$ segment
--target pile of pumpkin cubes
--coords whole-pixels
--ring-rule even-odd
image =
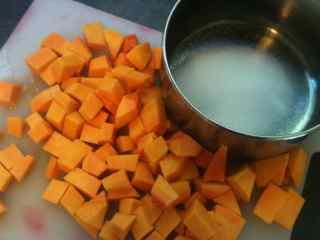
[[[254,209],[254,214],[268,224],[277,223],[291,231],[305,200],[291,187],[292,183],[297,187],[301,184],[307,159],[305,152],[301,149],[295,149],[290,152],[276,157],[255,162],[236,169],[229,169],[228,158],[228,146],[222,146],[213,153],[206,150],[190,136],[177,128],[168,118],[165,111],[162,92],[156,84],[158,74],[163,74],[161,48],[151,48],[149,43],[139,43],[135,34],[124,36],[120,32],[104,27],[99,21],[83,26],[84,40],[77,36],[72,42],[58,33],[51,33],[42,40],[41,47],[28,57],[26,61],[32,72],[49,86],[34,97],[30,104],[32,112],[26,119],[28,134],[35,143],[42,144],[42,149],[50,154],[46,172],[46,176],[50,181],[42,196],[47,202],[63,207],[92,237],[106,240],[125,239],[131,234],[134,239],[158,240],[171,238],[178,240],[198,239],[203,240],[236,240],[247,223],[241,212],[240,204],[249,204],[255,186],[263,189]],[[110,204],[117,206],[111,210]],[[10,165],[4,165],[10,171]],[[110,218],[110,211],[114,212]]]

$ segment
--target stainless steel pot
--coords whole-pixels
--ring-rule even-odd
[[[169,114],[182,128],[211,150],[215,150],[219,145],[224,144],[229,145],[231,155],[254,159],[264,158],[288,151],[288,149],[302,142],[312,132],[319,128],[320,116],[318,83],[320,56],[320,31],[319,27],[320,21],[320,2],[313,0],[248,0],[244,1],[234,0],[179,0],[175,5],[168,18],[163,37],[162,44],[166,74],[162,75],[162,88],[164,89],[166,106]],[[213,111],[213,117],[205,114],[192,101],[179,86],[172,65],[175,52],[181,42],[203,29],[206,25],[205,31],[209,38],[218,35],[226,38],[230,37],[234,39],[254,43],[258,52],[262,50],[268,52],[275,51],[279,35],[283,33],[298,52],[302,60],[299,68],[308,68],[309,80],[302,79],[298,81],[308,81],[308,95],[307,100],[313,102],[313,107],[308,112],[307,120],[302,128],[296,131],[278,134],[263,135],[248,133],[238,129],[227,126],[222,122],[217,121]],[[297,82],[293,92],[298,102],[302,97],[303,93]],[[210,28],[217,23],[227,23],[228,26],[222,26],[218,32],[216,28]],[[289,53],[288,62],[294,58]],[[239,24],[244,27],[240,29],[234,26]]]

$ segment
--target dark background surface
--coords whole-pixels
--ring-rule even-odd
[[[91,6],[139,23],[161,31],[164,27],[166,18],[175,2],[175,0],[80,0],[78,1]],[[320,159],[320,155],[316,155],[312,157],[310,170],[308,174],[306,184],[303,193],[306,199],[306,203],[293,231],[292,240],[319,240],[320,238],[319,232],[320,228]],[[32,1],[33,0],[1,0],[0,15],[0,47],[4,44],[8,37],[15,27],[17,23]]]

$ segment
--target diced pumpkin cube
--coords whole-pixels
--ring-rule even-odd
[[[177,180],[183,170],[185,163],[184,164],[185,159],[181,157],[178,157],[172,154],[168,154],[168,155],[161,159],[160,164],[161,171],[163,175],[167,181],[172,181]]]
[[[48,111],[50,105],[53,98],[53,93],[56,91],[60,91],[60,89],[59,85],[56,85],[51,87],[48,89],[46,89],[42,91],[34,97],[33,98],[30,103],[32,113],[33,112],[35,112],[44,113]]]
[[[289,157],[288,169],[289,175],[293,182],[296,187],[297,187],[301,186],[302,182],[305,172],[306,165],[307,161],[307,155],[305,151],[301,148],[297,148],[292,150],[288,153],[290,154]]]
[[[12,169],[13,169],[15,165],[21,161],[24,157],[22,153],[18,147],[14,144],[11,144],[9,145],[0,151],[0,162],[10,173]]]
[[[145,192],[149,192],[151,190],[154,183],[154,178],[150,170],[145,162],[138,162],[134,175],[132,179],[132,185],[140,190]]]
[[[63,107],[54,101],[52,101],[48,110],[47,115],[46,113],[46,118],[48,121],[50,123],[56,128],[60,130],[62,130],[63,125],[65,116],[66,116],[67,112]]]
[[[31,69],[34,73],[39,74],[51,63],[58,57],[51,49],[47,48],[41,48],[29,56],[27,57],[26,62]]]
[[[133,214],[136,209],[142,204],[141,201],[133,198],[129,198],[125,199],[121,199],[119,202],[119,213],[126,214]]]
[[[133,68],[126,66],[124,66],[120,65],[122,66],[117,66],[113,68],[111,72],[113,76],[117,78],[121,81],[128,91],[133,91],[145,86],[149,81],[151,77],[150,75],[137,71]]]
[[[130,122],[128,126],[129,130],[129,134],[130,138],[134,140],[136,142],[139,138],[145,134],[145,132],[143,124],[140,117],[138,116],[137,118]]]
[[[149,133],[139,138],[137,142],[137,150],[135,150],[139,153],[143,153],[144,151],[145,146],[152,142],[153,140],[157,138],[158,137],[154,134],[156,133],[150,132],[152,133]]]
[[[120,53],[119,53],[117,57],[114,61],[113,64],[115,67],[120,66],[125,66],[132,67],[132,64],[127,60],[126,55],[126,54],[122,52]]]
[[[85,201],[85,199],[74,187],[70,185],[65,192],[62,197],[60,201],[60,204],[72,217],[78,209],[82,206]]]
[[[98,89],[102,91],[102,93],[104,93],[106,98],[116,105],[118,105],[125,94],[125,90],[119,80],[115,78],[111,77],[106,77],[102,80],[101,80],[98,86]]]
[[[142,104],[144,105],[154,100],[162,100],[162,92],[160,88],[161,87],[155,86],[151,87],[145,88],[142,89],[139,89],[139,94],[141,101]]]
[[[62,132],[64,136],[65,136],[72,140],[79,138],[81,133],[82,127],[85,121],[79,112],[75,111],[76,112],[72,112],[66,115],[64,120]]]
[[[207,182],[216,181],[224,182],[225,178],[226,165],[227,157],[227,147],[225,146],[221,146],[213,156],[203,177],[203,181]]]
[[[104,240],[116,240],[120,239],[119,237],[121,234],[121,230],[114,224],[110,222],[112,221],[106,220],[104,224],[101,229],[100,233],[99,234],[99,239]]]
[[[201,194],[209,199],[213,199],[225,193],[230,190],[230,187],[227,185],[222,183],[218,183],[212,182],[214,183],[201,183],[200,186],[200,190]]]
[[[168,147],[166,142],[162,136],[160,136],[158,137],[149,143],[146,144],[143,150],[144,156],[149,163],[151,164],[149,165],[154,165],[158,166],[161,159],[166,156],[166,155],[168,151]]]
[[[47,201],[54,204],[58,205],[62,197],[66,191],[69,185],[69,184],[63,181],[52,179],[50,182],[42,195],[42,198]]]
[[[11,170],[9,170],[17,182],[21,182],[26,175],[29,171],[34,162],[34,157],[29,155],[26,155],[26,156],[20,159],[18,163],[17,161]]]
[[[118,190],[110,190],[108,193],[108,197],[110,201],[117,201],[126,198],[137,198],[139,197],[139,193],[132,187],[131,188]]]
[[[125,170],[129,172],[134,172],[136,169],[139,158],[139,155],[137,154],[124,154],[120,155],[113,155],[106,157],[107,162],[109,170]]]
[[[201,152],[202,148],[193,138],[186,134],[180,131],[176,133],[168,140],[168,146],[170,151],[176,155],[178,156],[185,157],[195,157]]]
[[[116,213],[111,220],[110,223],[114,224],[120,231],[119,232],[118,239],[123,240],[125,240],[136,218],[136,216],[135,215],[131,215],[120,213]]]
[[[101,229],[104,221],[104,219],[108,209],[108,204],[104,190],[96,196],[87,202],[86,202],[77,209],[75,213],[75,216],[83,222],[96,229]]]
[[[134,65],[137,69],[142,70],[144,69],[151,59],[152,54],[151,51],[150,44],[148,43],[144,43],[136,46],[129,51],[126,56],[130,63]]]
[[[161,69],[162,63],[162,52],[161,48],[153,48],[152,51],[152,60],[154,69],[159,70]]]
[[[166,115],[163,101],[160,99],[152,99],[152,100],[145,104],[142,109],[140,115],[145,131],[149,133],[149,132],[162,133],[163,129],[166,127],[166,123],[167,119]]]
[[[69,113],[70,112],[72,112],[78,109],[79,107],[79,103],[67,94],[61,91],[56,91],[52,93],[53,97],[54,102],[55,101],[61,106]]]
[[[107,56],[105,56],[104,55],[92,59],[89,64],[88,75],[90,77],[104,77],[106,73],[106,72],[111,71],[112,67],[110,61]]]
[[[90,60],[92,58],[92,54],[90,50],[87,46],[81,39],[79,36],[75,38],[73,42],[67,42],[64,44],[63,51],[63,55],[71,53],[76,55],[80,58],[81,58],[84,63],[87,64]]]
[[[160,175],[159,174],[152,188],[151,192],[152,198],[164,207],[164,208],[168,208],[171,207],[178,198],[179,197],[178,195],[171,186],[166,180],[165,178],[164,178]]]
[[[57,58],[46,67],[40,74],[40,79],[49,86],[51,86],[57,83],[58,83],[59,79],[58,78],[58,74],[57,76],[54,72],[55,70],[53,69],[57,67],[55,66],[58,65],[58,59],[60,58]]]
[[[127,53],[133,48],[137,45],[138,39],[137,41],[137,36],[134,34],[129,34],[131,35],[127,35],[124,39],[123,43],[122,50],[123,53]]]
[[[91,174],[97,177],[98,177],[104,173],[107,169],[108,166],[105,163],[105,162],[95,155],[97,154],[92,152],[88,154],[83,161],[82,165],[82,169]]]
[[[53,130],[49,123],[43,119],[41,115],[39,113],[35,112],[26,118],[26,122],[28,125],[30,129],[29,128],[28,134],[35,143],[37,143],[41,142],[45,140],[51,136],[53,132]]]
[[[207,168],[209,165],[212,160],[213,162],[214,156],[211,152],[210,152],[205,149],[195,158],[195,161],[196,165],[200,168],[207,169]]]
[[[0,163],[0,192],[5,192],[7,188],[12,180],[12,175],[8,172],[10,171],[6,170]]]
[[[111,29],[107,29],[104,33],[104,36],[110,52],[111,54],[112,59],[116,59],[117,56],[121,48],[124,38],[120,33],[115,31]]]
[[[18,138],[22,138],[24,131],[25,123],[23,118],[19,117],[8,117],[7,120],[7,130],[8,134],[12,135]]]
[[[83,84],[76,82],[68,87],[65,91],[67,93],[76,99],[81,102],[84,102],[87,97],[91,94],[93,94],[95,90],[94,89],[87,86]]]
[[[117,153],[116,151],[110,143],[107,143],[103,145],[98,148],[95,152],[96,156],[101,160],[105,162],[106,162],[106,157],[110,155],[116,155]]]
[[[49,48],[54,51],[58,54],[61,55],[63,54],[63,50],[64,44],[68,41],[65,37],[58,33],[54,32],[52,32],[43,39],[41,43],[41,47],[45,48]]]
[[[287,194],[288,194],[287,200],[283,207],[278,211],[274,220],[277,223],[281,226],[289,230],[290,231],[292,230],[301,210],[303,206],[305,201],[304,198],[292,189],[289,189]]]
[[[106,112],[102,110],[94,117],[94,118],[86,122],[93,126],[99,128],[101,128],[103,125],[107,120],[109,116],[110,115]]]
[[[64,180],[75,186],[78,189],[89,197],[93,198],[94,197],[95,197],[101,185],[101,181],[95,177],[90,175],[81,169],[77,168],[68,173],[64,178]]]
[[[237,214],[241,216],[241,213],[239,205],[235,195],[232,190],[230,190],[214,198],[213,201],[218,204],[219,204],[224,207],[235,212]]]
[[[98,77],[100,78],[96,77],[95,78],[91,77],[82,77],[80,81],[83,84],[87,86],[95,89],[98,88],[101,83],[104,79],[105,78]]]
[[[72,77],[70,78],[69,78],[63,81],[62,82],[60,85],[60,86],[62,90],[66,90],[69,87],[75,83],[79,83],[81,81],[81,77]]]
[[[132,188],[131,184],[125,171],[123,170],[121,170],[117,172],[110,175],[106,177],[102,180],[102,183],[104,187],[108,192],[111,190],[119,190]]]
[[[256,185],[259,187],[263,187],[267,186],[270,182],[272,182],[278,185],[282,185],[285,174],[287,167],[289,158],[289,154],[286,153],[275,157],[270,158],[257,161],[254,162],[254,167],[256,174]]]
[[[102,127],[101,128],[97,128],[90,126],[92,125],[84,124],[81,134],[80,138],[81,140],[89,143],[98,144],[102,144],[107,142],[111,142],[113,141],[114,131],[114,124],[107,123],[103,123]]]
[[[96,93],[91,93],[91,94],[87,96],[85,100],[83,102],[79,110],[79,112],[85,120],[89,121],[90,120],[94,118],[99,112],[102,108],[103,107],[103,103],[100,100],[95,94]]]
[[[88,224],[87,224],[80,219],[76,216],[74,216],[75,221],[92,237],[92,239],[96,239],[99,232],[99,229],[97,229]]]
[[[139,108],[139,98],[137,93],[130,93],[132,94],[125,95],[121,100],[117,109],[115,116],[115,125],[118,129],[126,125],[133,120],[138,116]]]
[[[48,162],[45,172],[45,175],[48,180],[50,180],[56,178],[60,175],[60,170],[58,166],[57,159],[58,158],[52,157],[51,157]]]
[[[156,202],[154,200],[149,194],[146,194],[141,200],[143,208],[145,209],[145,212],[151,224],[155,224],[161,215],[163,211],[162,207]]]
[[[148,235],[145,239],[146,240],[165,240],[165,239],[160,233],[155,230],[153,232]]]
[[[171,183],[171,185],[174,190],[178,195],[178,199],[175,201],[174,205],[178,205],[184,203],[189,199],[190,199],[191,195],[191,189],[190,185],[188,181],[179,181]]]
[[[149,221],[149,219],[143,206],[141,206],[136,209],[134,213],[136,217],[135,221],[132,226],[132,233],[135,240],[141,240],[151,232],[154,228],[152,225]]]
[[[15,105],[19,97],[22,90],[21,86],[17,84],[7,82],[3,81],[0,81],[0,105],[5,106],[10,106]]]
[[[195,164],[193,160],[189,159],[187,159],[184,161],[184,165],[183,170],[179,177],[179,180],[190,180],[195,179],[199,177],[199,173],[198,169]]]
[[[146,84],[146,87],[151,87],[155,85],[156,77],[152,62],[150,61],[147,65],[142,72],[148,75],[150,75],[150,79],[149,80]]]
[[[228,178],[228,182],[236,195],[242,200],[245,202],[250,202],[251,197],[254,187],[255,183],[256,175],[251,169],[250,167],[246,166],[245,166],[236,173]]]
[[[132,139],[128,136],[118,136],[116,140],[116,144],[117,148],[120,153],[125,153],[133,151],[135,148],[135,144]]]
[[[267,187],[263,192],[257,202],[253,212],[258,217],[268,224],[272,224],[280,210],[284,207],[287,201],[288,197],[288,193],[283,190],[277,186],[271,183]]]
[[[165,240],[169,234],[178,226],[181,220],[180,216],[177,213],[176,209],[174,208],[169,208],[164,210],[160,217],[155,224],[155,230],[160,233],[161,237],[162,235]]]
[[[202,203],[203,204],[204,204],[208,201],[207,200],[203,195],[198,192],[194,192],[191,196],[185,203],[184,205],[185,209],[189,209],[196,200]]]
[[[104,37],[104,27],[102,23],[100,22],[92,22],[94,23],[89,23],[83,26],[83,29],[86,41],[89,47],[94,50],[105,50],[106,48],[106,43]]]
[[[103,105],[110,113],[115,114],[117,110],[117,105],[116,105],[111,101],[109,99],[106,95],[104,91],[99,89],[97,89],[95,93],[96,93],[96,95],[100,100],[103,104]]]
[[[43,149],[44,150],[52,155],[56,156],[57,157],[62,156],[63,154],[66,150],[70,146],[72,142],[70,140],[59,133],[57,132],[53,132],[53,133],[46,143],[44,144]]]

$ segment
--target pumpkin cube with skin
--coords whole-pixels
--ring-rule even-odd
[[[116,138],[116,145],[119,152],[122,153],[132,152],[135,148],[135,144],[132,139],[128,136],[120,136]]]
[[[69,174],[65,175],[64,180],[68,182],[74,186],[82,192],[87,196],[92,198],[95,197],[101,185],[101,181],[95,177],[90,175],[81,169],[77,168],[67,173]]]
[[[250,202],[251,197],[254,187],[255,183],[256,175],[251,169],[250,167],[246,166],[245,166],[233,175],[229,177],[228,178],[228,182],[236,195],[243,201],[246,202]]]
[[[215,182],[209,183],[202,183],[204,182],[200,183],[200,193],[204,196],[211,200],[225,193],[230,190],[230,186],[226,184],[222,183]]]
[[[130,62],[133,65],[139,70],[143,70],[147,65],[151,59],[152,55],[150,45],[149,43],[145,43],[137,45],[128,52],[126,56],[127,58]]]
[[[57,158],[53,157],[51,157],[48,162],[45,172],[45,177],[49,180],[56,178],[60,175],[60,168],[58,167]]]
[[[75,111],[70,113],[65,116],[63,126],[62,132],[64,136],[65,136],[72,140],[79,138],[83,125],[85,121],[79,112]]]
[[[29,56],[27,57],[26,62],[27,64],[34,73],[39,74],[51,63],[58,57],[57,54],[50,49],[48,48],[41,48]]]
[[[172,181],[177,180],[183,170],[185,158],[181,157],[178,157],[172,154],[168,154],[168,155],[161,159],[160,164],[160,168],[163,175],[167,181]]]
[[[213,199],[213,201],[217,204],[219,204],[224,207],[230,210],[231,210],[240,216],[241,216],[241,213],[239,205],[236,197],[232,190],[230,190],[220,195]]]
[[[108,163],[108,168],[111,170],[122,170],[122,169],[129,172],[135,172],[136,170],[137,164],[139,159],[139,155],[137,154],[124,154],[120,155],[114,155],[106,157],[107,165]]]
[[[119,213],[126,214],[130,214],[130,215],[134,213],[134,212],[138,207],[142,205],[141,201],[133,198],[128,198],[126,199],[121,199],[119,202]]]
[[[57,53],[57,54],[62,55],[63,53],[63,48],[66,42],[68,42],[68,41],[65,37],[58,33],[54,32],[52,32],[43,39],[41,43],[41,47],[45,48],[49,48]]]
[[[126,125],[133,120],[138,116],[139,108],[139,97],[137,93],[130,93],[132,94],[125,95],[121,100],[115,115],[115,124],[116,128],[120,128]]]
[[[111,54],[112,59],[116,59],[117,56],[121,48],[124,38],[120,33],[115,31],[111,29],[106,29],[104,33],[104,36],[109,50]]]
[[[86,122],[93,126],[99,128],[103,127],[103,125],[107,120],[109,116],[110,115],[106,112],[102,110],[94,117],[94,118]]]
[[[171,207],[178,198],[179,197],[178,195],[171,186],[166,180],[165,178],[164,178],[160,175],[159,174],[152,188],[151,193],[152,196],[154,200],[160,204],[165,208],[167,208]]]
[[[105,162],[106,162],[106,157],[110,155],[116,155],[117,153],[117,152],[110,143],[107,143],[101,146],[95,151],[95,155],[101,160]]]
[[[266,159],[261,160],[254,162],[254,168],[256,175],[256,183],[257,187],[263,187],[267,186],[270,182],[272,182],[278,185],[282,185],[285,175],[288,164],[289,156],[289,154],[287,153],[278,156]]]
[[[118,79],[111,77],[107,77],[106,75],[100,82],[98,86],[98,89],[102,91],[100,92],[103,93],[106,98],[116,105],[120,105],[119,104],[126,92],[121,83]]]
[[[104,37],[104,27],[102,23],[100,22],[92,22],[94,23],[89,23],[83,26],[83,30],[86,41],[89,47],[90,48],[94,50],[105,50],[106,48],[106,43]]]
[[[67,88],[66,88],[65,92],[76,99],[81,102],[84,102],[87,97],[95,91],[94,89],[87,86],[81,83],[75,82],[77,83],[75,83],[71,85]]]
[[[132,179],[132,185],[138,189],[145,192],[149,192],[151,190],[154,183],[154,178],[149,168],[145,162],[138,162],[134,175]]]
[[[63,154],[68,148],[72,143],[73,142],[59,133],[55,131],[44,145],[43,148],[43,150],[57,157],[62,156]]]
[[[201,152],[202,148],[193,138],[186,134],[180,131],[171,136],[172,137],[168,140],[167,144],[168,143],[169,150],[177,156],[186,157],[195,157]]]
[[[32,99],[30,103],[31,111],[34,112],[44,113],[47,112],[50,106],[51,102],[53,98],[53,93],[56,91],[60,91],[60,89],[59,85],[56,85],[42,91],[34,97]]]
[[[293,182],[296,187],[297,187],[301,186],[302,182],[305,172],[306,165],[307,161],[307,155],[305,151],[301,148],[295,148],[289,152],[289,158],[288,169],[289,175]]]
[[[78,209],[82,206],[85,201],[85,199],[73,186],[69,186],[67,190],[65,192],[60,200],[60,204],[72,217]]]
[[[171,183],[171,185],[174,190],[178,195],[179,196],[177,200],[175,201],[174,206],[184,203],[191,197],[191,190],[190,183],[187,181],[179,181]]]
[[[53,97],[53,100],[65,109],[68,113],[77,110],[79,107],[79,103],[67,94],[61,91],[56,91],[52,93]]]
[[[7,120],[7,130],[8,134],[12,135],[18,138],[22,138],[24,131],[25,123],[23,118],[19,117],[8,117]]]
[[[283,190],[279,187],[271,183],[267,186],[267,187],[263,192],[257,202],[253,212],[258,217],[266,223],[269,224],[273,223],[276,217],[279,212],[285,205],[287,201],[288,197],[288,193]]]
[[[90,152],[84,159],[82,165],[82,169],[91,174],[97,177],[101,176],[107,169],[108,167],[106,163],[98,157],[97,158],[96,153]]]
[[[89,94],[83,102],[79,110],[79,112],[85,120],[89,121],[90,120],[94,118],[99,112],[102,109],[103,105],[103,104],[97,96],[93,93],[91,94]]]
[[[115,225],[120,231],[119,232],[118,238],[121,240],[125,240],[136,218],[136,216],[135,215],[131,215],[120,213],[116,213],[111,220],[110,223]]]
[[[221,146],[213,156],[203,177],[203,181],[207,182],[216,181],[224,182],[225,178],[226,165],[227,157],[227,147],[225,146]]]
[[[295,190],[291,189],[289,189],[287,193],[288,195],[287,200],[285,204],[278,212],[274,220],[277,223],[281,226],[289,230],[290,231],[292,230],[301,210],[303,206],[305,201],[303,197],[298,194]]]
[[[138,40],[136,35],[134,34],[129,34],[131,35],[127,35],[124,39],[123,43],[122,50],[123,53],[127,53],[133,48],[137,45]]]
[[[110,61],[108,57],[103,55],[92,59],[89,64],[88,75],[88,77],[101,77],[101,78],[105,76],[106,72],[111,71],[112,67]]]
[[[136,217],[135,222],[133,223],[131,232],[132,232],[134,239],[138,240],[142,240],[146,236],[154,229],[153,225],[149,222],[149,219],[143,206],[141,206],[137,208],[134,213]]]
[[[3,81],[0,81],[0,106],[11,106],[15,105],[17,101],[20,96],[22,89],[20,85]]]
[[[162,237],[163,235],[163,239],[166,239],[169,234],[178,226],[181,221],[181,219],[177,212],[175,208],[169,208],[164,210],[160,217],[155,224],[155,229]]]
[[[50,182],[42,195],[42,198],[47,201],[53,204],[58,204],[69,186],[69,184],[63,181],[62,181],[54,179],[50,181]]]
[[[119,79],[126,88],[129,91],[133,91],[145,86],[149,81],[151,77],[150,75],[137,71],[133,68],[126,66],[124,66],[120,65],[122,66],[117,66],[112,69],[111,73],[115,78]]]
[[[67,112],[64,108],[54,101],[52,101],[48,110],[47,115],[46,113],[46,118],[50,124],[59,130],[62,130],[63,125],[65,116],[66,116]]]
[[[140,117],[138,115],[138,117],[129,123],[128,127],[129,131],[129,135],[131,139],[133,139],[136,143],[138,139],[145,134],[145,132],[143,124]]]
[[[12,175],[8,172],[10,171],[6,170],[0,163],[0,192],[5,192],[7,188],[12,180]]]
[[[53,134],[53,130],[49,123],[43,119],[41,115],[39,113],[35,112],[26,118],[26,122],[28,125],[30,129],[29,128],[28,134],[35,143],[39,143],[47,139]]]

